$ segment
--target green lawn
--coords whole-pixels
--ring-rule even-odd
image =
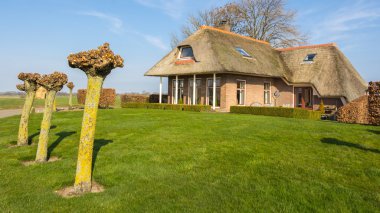
[[[30,132],[34,145],[28,147],[8,148],[9,144],[17,139],[18,116],[0,119],[0,212],[69,212],[73,210],[80,212],[230,212],[311,212],[375,212],[380,210],[380,127],[342,124],[328,121],[314,121],[247,115],[132,109],[114,109],[112,110],[100,110],[98,118],[95,147],[95,167],[93,173],[95,180],[106,187],[106,192],[68,199],[57,196],[54,191],[73,184],[75,173],[82,112],[60,112],[53,115],[49,152],[53,156],[59,156],[62,160],[51,163],[26,167],[21,164],[22,160],[33,159],[36,151],[37,134],[42,114],[32,114]]]
[[[0,110],[3,109],[18,109],[23,107],[25,99],[18,96],[0,96]],[[57,107],[66,107],[68,106],[69,98],[68,96],[58,96],[57,95],[56,100]],[[35,99],[34,103],[34,107],[44,107],[44,99]],[[115,107],[120,107],[120,98],[118,95],[116,99]],[[72,101],[73,101],[73,105],[77,105],[77,99],[75,95],[74,94]]]

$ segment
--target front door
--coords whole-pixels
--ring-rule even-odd
[[[295,98],[295,107],[306,108],[312,108],[312,99],[313,95],[312,88],[310,87],[296,87],[294,88]]]

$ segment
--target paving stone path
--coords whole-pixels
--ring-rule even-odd
[[[10,117],[10,116],[22,114],[21,113],[22,110],[20,109],[7,109],[5,110],[0,110],[0,118]]]

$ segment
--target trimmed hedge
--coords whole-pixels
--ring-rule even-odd
[[[259,115],[272,116],[282,117],[295,118],[301,119],[320,120],[321,118],[321,112],[319,111],[315,111],[303,109],[295,108],[272,107],[259,107],[239,106],[230,106],[230,113],[249,114]]]
[[[116,92],[115,89],[109,88],[103,88],[101,91],[99,102],[99,108],[108,108],[115,105],[116,96]],[[77,93],[77,100],[79,104],[83,105],[85,104],[86,94],[86,89],[79,89]]]
[[[211,106],[207,105],[183,105],[177,104],[179,105],[173,104],[169,104],[149,103],[128,103],[122,102],[121,105],[122,108],[137,108],[154,109],[171,110],[186,111],[201,112],[205,111],[209,111],[211,110]]]
[[[159,103],[159,94],[152,94],[150,95],[149,96],[149,103]],[[162,103],[167,103],[168,101],[168,95],[162,95]]]
[[[148,95],[132,94],[123,94],[119,97],[121,97],[121,102],[124,103],[148,103],[149,100],[149,96]]]

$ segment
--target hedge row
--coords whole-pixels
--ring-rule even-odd
[[[116,96],[116,92],[115,89],[107,88],[103,88],[100,95],[99,106],[101,108],[108,108],[115,105]],[[86,94],[86,89],[79,89],[77,93],[77,99],[79,104],[83,105],[85,104]]]
[[[148,95],[132,94],[122,94],[121,97],[121,102],[124,103],[147,103],[149,101],[149,97]]]
[[[124,108],[137,108],[154,109],[171,110],[188,111],[201,112],[205,111],[209,111],[211,110],[211,106],[207,105],[184,105],[168,104],[148,103],[128,103],[122,102],[121,107]]]
[[[149,103],[159,103],[159,94],[151,94],[149,97]],[[162,95],[162,103],[167,103],[168,101],[168,95]]]
[[[295,108],[273,107],[259,107],[239,106],[230,106],[230,113],[249,114],[259,115],[272,116],[284,117],[295,118],[303,119],[320,120],[321,118],[321,112],[319,111],[315,111],[303,109]]]

